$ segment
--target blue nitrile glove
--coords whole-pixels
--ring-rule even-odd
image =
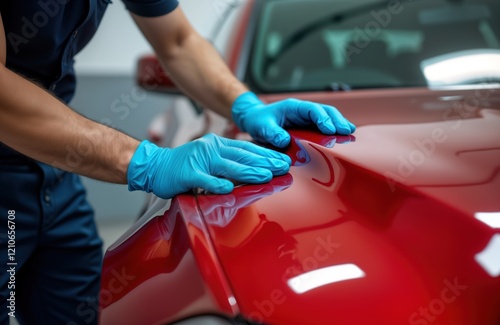
[[[129,190],[140,190],[151,192],[162,198],[169,198],[195,188],[202,188],[216,194],[226,194],[232,191],[234,186],[230,179],[247,183],[265,183],[271,180],[273,176],[287,174],[292,160],[286,155],[267,149],[258,146],[249,142],[226,139],[209,133],[201,138],[173,149],[167,148],[161,148],[148,141],[143,141],[136,150],[130,162],[127,173]]]
[[[252,92],[246,92],[239,96],[233,104],[232,111],[232,116],[234,121],[240,130],[247,132],[255,139],[259,141],[269,143],[277,147],[283,148],[290,143],[290,135],[282,128],[293,126],[307,126],[313,124],[317,126],[322,133],[329,134],[336,134],[349,135],[355,131],[355,126],[341,115],[342,114],[334,107],[317,103],[293,99],[289,99],[266,105]]]

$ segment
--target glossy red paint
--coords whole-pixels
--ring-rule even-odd
[[[474,212],[500,212],[500,174],[500,113],[497,109],[483,112],[480,118],[461,121],[463,128],[453,134],[451,127],[458,121],[421,124],[362,126],[356,133],[355,141],[341,137],[326,137],[310,131],[292,131],[293,143],[287,152],[295,161],[288,179],[277,178],[268,186],[246,186],[239,188],[230,196],[199,196],[198,200],[222,265],[242,313],[246,318],[270,324],[376,324],[497,324],[500,320],[500,277],[489,275],[476,260],[476,255],[483,251],[494,235],[500,235],[500,230],[489,227],[474,217]],[[363,277],[327,284],[301,294],[295,293],[287,282],[293,278],[312,271],[352,263],[365,273]],[[448,139],[437,144],[432,154],[406,178],[394,180],[387,175],[399,175],[398,158],[410,152],[415,140],[428,138],[436,129],[448,130]],[[478,143],[484,144],[483,150],[468,150],[478,147]],[[311,278],[302,279],[305,285]]]
[[[437,119],[422,123],[420,115],[415,123],[369,124],[359,127],[354,136],[325,136],[311,130],[292,130],[292,143],[286,152],[294,162],[289,175],[276,178],[269,184],[239,186],[232,194],[223,196],[199,195],[196,202],[188,194],[178,197],[170,211],[153,219],[130,238],[106,255],[103,281],[101,322],[111,324],[117,319],[133,324],[139,319],[146,319],[148,324],[158,324],[196,314],[215,313],[233,317],[241,313],[245,318],[270,324],[363,324],[374,321],[385,324],[497,324],[500,319],[500,277],[489,275],[476,259],[495,236],[500,236],[500,229],[489,227],[474,217],[476,212],[500,212],[500,110],[496,103],[469,118],[446,121]],[[300,294],[294,292],[287,281],[312,271],[345,264],[356,265],[365,275],[361,277],[328,284]],[[116,272],[124,272],[134,279],[117,294]],[[500,103],[496,89],[489,102]],[[364,107],[368,117],[375,109]],[[365,99],[373,106],[377,99]],[[227,303],[234,297],[235,304]]]
[[[164,211],[166,207],[160,208],[160,214],[151,219],[139,229],[132,230],[132,234],[119,245],[108,250],[105,256],[101,281],[100,302],[100,324],[165,324],[198,313],[208,314],[212,313],[234,315],[238,313],[237,307],[229,298],[233,296],[219,265],[203,222],[198,214],[194,197],[185,195],[174,199],[168,211]]]
[[[272,102],[292,97],[329,104],[338,107],[346,117],[353,120],[357,126],[377,124],[395,124],[418,123],[461,120],[478,117],[480,110],[489,108],[498,109],[500,105],[500,87],[493,84],[488,86],[446,87],[433,89],[425,88],[399,88],[389,89],[359,90],[347,92],[318,92],[263,95],[261,99],[267,102]]]
[[[491,273],[477,258],[500,236],[500,230],[477,220],[477,212],[500,212],[500,88],[492,85],[441,89],[422,88],[366,90],[338,93],[326,92],[264,95],[261,99],[269,102],[292,97],[335,105],[359,127],[353,136],[324,136],[313,130],[291,130],[292,142],[286,152],[294,161],[289,175],[273,179],[269,184],[239,186],[230,195],[183,195],[176,198],[168,213],[162,210],[134,234],[105,255],[101,296],[101,324],[160,324],[207,312],[233,317],[240,315],[247,319],[268,324],[414,324],[500,325],[500,276]],[[229,55],[231,68],[236,71],[253,4],[251,0],[236,31]],[[319,280],[317,270],[328,270],[330,275],[347,268],[350,279],[333,281],[298,294],[297,287],[314,286],[313,280]],[[120,289],[114,279],[122,271],[134,278]],[[146,77],[144,68],[139,70],[139,81],[149,86],[153,80],[163,82],[163,77]],[[148,63],[158,68],[150,57]]]

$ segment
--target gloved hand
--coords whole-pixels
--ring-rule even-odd
[[[255,139],[259,141],[269,143],[277,147],[283,148],[290,143],[290,136],[283,128],[291,126],[305,126],[314,124],[318,127],[320,131],[326,134],[336,134],[349,135],[355,131],[355,126],[342,116],[342,114],[335,108],[331,106],[316,103],[294,99],[289,99],[267,105],[262,102],[253,92],[246,92],[239,96],[233,104],[232,111],[233,120],[241,131],[247,132]]]
[[[287,174],[292,160],[286,155],[267,149],[258,146],[248,142],[227,139],[209,133],[201,138],[173,149],[167,148],[161,148],[147,141],[143,141],[136,150],[129,165],[127,174],[129,190],[140,190],[151,192],[162,198],[170,198],[176,195],[198,187],[217,194],[226,194],[232,191],[234,186],[230,179],[248,183],[265,183],[271,180],[273,176]]]

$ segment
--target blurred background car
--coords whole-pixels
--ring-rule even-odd
[[[199,191],[180,195],[170,201],[153,199],[141,219],[108,249],[105,257],[100,298],[100,320],[102,324],[418,324],[500,324],[500,104],[500,3],[493,1],[388,1],[254,0],[223,13],[238,15],[224,55],[233,72],[267,103],[292,97],[334,105],[359,128],[353,136],[326,136],[313,129],[291,130],[292,144],[284,150],[294,161],[290,173],[263,185],[240,185],[229,195],[216,196]],[[150,129],[150,138],[163,145],[177,145],[208,131],[242,139],[249,139],[232,125],[206,111],[196,103],[184,98],[174,102],[174,108],[156,118]],[[152,55],[139,61],[137,80],[145,89],[169,93],[180,93]],[[178,136],[174,129],[178,123],[189,123],[191,131]]]

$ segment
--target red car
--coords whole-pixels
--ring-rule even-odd
[[[291,130],[292,142],[285,152],[294,160],[290,173],[263,185],[240,185],[231,194],[218,196],[200,192],[179,195],[171,201],[157,200],[134,227],[107,251],[104,262],[100,302],[101,324],[314,324],[407,324],[500,325],[500,2],[491,0],[465,1],[426,0],[418,1],[377,1],[263,0],[246,2],[227,50],[230,68],[268,103],[290,97],[334,105],[359,127],[353,136],[326,136],[313,129]],[[138,80],[147,89],[176,91],[153,56],[140,61]]]

